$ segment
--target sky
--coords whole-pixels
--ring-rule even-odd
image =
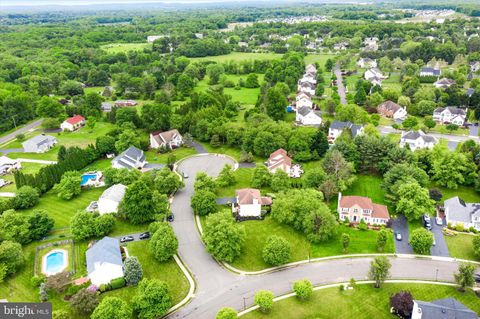
[[[101,4],[116,3],[114,4],[122,3],[126,4],[143,3],[209,3],[228,2],[232,2],[232,0],[136,0],[138,1],[132,0],[0,0],[0,6],[26,6],[49,5],[82,5]],[[261,2],[266,0],[256,0]]]

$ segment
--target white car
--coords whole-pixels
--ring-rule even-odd
[[[435,220],[437,225],[442,226],[443,226],[443,221],[441,217],[436,217],[436,218]]]

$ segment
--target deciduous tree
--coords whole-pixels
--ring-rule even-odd
[[[381,284],[389,277],[390,273],[391,264],[387,257],[383,256],[379,256],[374,258],[375,259],[371,262],[370,269],[368,275],[369,279],[375,281],[375,288],[380,288]]]
[[[284,238],[276,235],[271,235],[273,236],[268,237],[263,249],[262,254],[264,260],[267,264],[275,266],[287,263],[289,261],[291,254],[291,246],[289,242]]]
[[[152,319],[160,317],[166,314],[166,313],[172,304],[170,292],[166,283],[153,279],[143,279],[138,286],[136,295],[133,297],[132,302],[133,308],[139,319]]]
[[[429,231],[423,228],[419,228],[414,230],[413,230],[411,235],[410,242],[411,245],[414,252],[414,253],[424,255],[429,255],[430,253],[430,249],[433,244],[434,238],[433,239],[433,234]]]
[[[105,297],[95,309],[91,315],[90,319],[130,319],[132,316],[132,311],[125,301],[119,298],[115,297]]]
[[[163,262],[171,258],[177,252],[178,246],[178,241],[172,228],[168,223],[159,223],[157,229],[150,240],[149,245],[150,251],[153,255],[158,261]]]

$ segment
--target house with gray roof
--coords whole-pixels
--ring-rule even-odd
[[[444,201],[444,209],[445,217],[447,224],[451,224],[453,226],[458,225],[462,225],[466,228],[474,227],[476,229],[480,231],[480,203],[467,203],[457,196]]]
[[[414,305],[413,306],[411,319],[478,319],[478,315],[474,312],[458,301],[454,298],[447,298],[435,300],[431,302],[427,302],[418,300],[413,301]]]
[[[439,69],[434,68],[430,67],[424,67],[420,69],[420,75],[421,77],[428,76],[434,76],[439,77],[441,74],[441,70]]]
[[[317,111],[312,110],[312,109],[307,106],[302,106],[296,110],[296,120],[297,124],[308,126],[317,126],[321,125],[322,121],[322,119],[321,114]]]
[[[459,126],[463,126],[465,124],[467,112],[461,108],[449,106],[451,107],[440,107],[435,109],[433,113],[433,120],[440,123],[445,124],[455,124]]]
[[[333,121],[329,127],[328,138],[329,143],[332,144],[335,142],[336,138],[342,134],[345,129],[349,129],[351,132],[353,138],[356,138],[355,137],[363,134],[364,130],[363,126],[351,123],[352,122]]]
[[[120,249],[120,244],[118,239],[109,237],[105,237],[97,242],[86,251],[86,259],[88,275],[91,282],[98,287],[102,284],[108,284],[111,280],[122,277],[124,276],[122,256]]]
[[[118,207],[124,196],[127,188],[124,184],[115,184],[106,189],[102,194],[99,199],[97,203],[98,211],[101,215],[109,213],[114,213],[118,212]]]
[[[50,150],[57,143],[57,139],[55,137],[48,135],[41,134],[33,137],[27,140],[22,143],[23,148],[25,153],[44,153]]]
[[[145,166],[146,162],[146,158],[143,151],[139,149],[134,146],[130,146],[129,148],[117,156],[112,160],[112,167],[114,168],[141,169]]]
[[[402,133],[400,141],[400,147],[408,146],[412,151],[419,149],[425,149],[423,148],[431,149],[439,142],[435,137],[425,134],[423,131],[419,130],[417,131],[410,131]]]

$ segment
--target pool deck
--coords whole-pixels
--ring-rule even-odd
[[[42,268],[42,273],[46,275],[47,277],[50,276],[54,275],[63,271],[69,266],[69,255],[67,250],[63,249],[54,249],[46,253],[42,258],[42,265],[41,270]],[[57,271],[53,272],[47,271],[47,257],[55,253],[59,253],[59,252],[63,253],[63,267]]]

